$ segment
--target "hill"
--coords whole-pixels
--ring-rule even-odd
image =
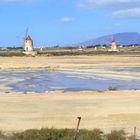
[[[136,44],[140,44],[140,34],[136,32],[126,32],[124,33],[120,33],[109,35],[103,36],[93,39],[77,44],[80,45],[93,45],[102,44],[100,45],[106,44],[110,44],[113,38],[115,38],[115,40],[119,43],[117,44],[124,45],[129,45]]]

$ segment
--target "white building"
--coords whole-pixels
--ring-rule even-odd
[[[33,46],[33,40],[32,39],[29,35],[25,38],[24,43],[24,54],[31,55],[36,55],[38,53],[34,51]]]

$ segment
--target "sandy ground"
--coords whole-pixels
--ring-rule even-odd
[[[47,67],[54,68],[66,68],[85,67],[110,67],[114,66],[119,67],[124,66],[122,67],[133,66],[140,66],[140,56],[136,56],[130,55],[132,56],[123,56],[115,55],[117,56],[109,55],[105,55],[107,56],[100,55],[102,56],[66,56],[48,57],[9,57],[0,57],[0,68],[49,68]]]
[[[133,127],[136,126],[140,129],[140,91],[126,91],[102,92],[102,93],[90,91],[80,92],[70,92],[64,93],[60,92],[54,92],[43,94],[0,94],[0,130],[9,131],[18,131],[33,128],[51,127],[60,128],[75,128],[77,123],[76,116],[82,116],[81,128],[91,129],[96,128],[100,128],[107,131],[114,129],[119,129],[124,128],[129,132],[133,132]],[[140,67],[140,56],[61,56],[59,57],[0,57],[0,68],[4,69],[7,68],[48,68],[84,68],[96,67],[94,68],[105,67]]]
[[[129,132],[133,132],[133,127],[136,126],[140,129],[140,91],[118,91],[100,92],[86,91],[74,93],[70,92],[63,93],[59,91],[57,92],[51,92],[47,94],[0,94],[0,129],[6,131],[19,131],[32,128],[54,127],[57,128],[76,128],[76,116],[82,116],[81,128],[91,129],[96,128],[100,128],[105,131],[109,131],[113,129],[124,129]]]

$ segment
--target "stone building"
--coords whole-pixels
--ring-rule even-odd
[[[116,40],[114,39],[112,40],[111,49],[113,51],[118,51],[117,44]]]
[[[117,43],[115,39],[113,39],[111,45],[111,49],[109,49],[109,51],[116,52],[118,52],[119,51]]]
[[[33,42],[32,38],[28,35],[25,37],[24,44],[24,54],[29,55],[36,55],[37,53],[36,51],[35,53],[33,46]]]
[[[24,50],[26,52],[33,52],[33,42],[32,38],[28,35],[25,39],[25,43]]]

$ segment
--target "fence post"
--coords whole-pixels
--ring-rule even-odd
[[[76,133],[74,137],[74,140],[77,140],[78,139],[79,129],[80,124],[81,120],[81,117],[77,117],[78,121],[76,131]]]
[[[136,139],[137,133],[137,129],[138,128],[134,127],[134,140]]]

